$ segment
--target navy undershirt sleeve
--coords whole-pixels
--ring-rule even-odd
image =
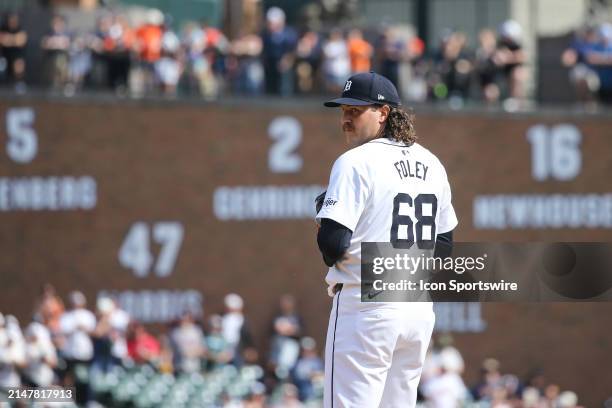
[[[443,259],[451,256],[453,245],[453,235],[452,230],[445,233],[437,235],[435,248],[434,253],[434,257],[442,258]]]
[[[352,235],[352,231],[341,224],[333,220],[324,217],[321,221],[321,227],[318,232],[317,238],[317,242],[325,263],[329,267],[333,266],[337,261],[341,260],[349,246]]]

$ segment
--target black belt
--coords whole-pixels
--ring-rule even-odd
[[[343,287],[343,284],[341,283],[336,283],[333,287],[332,289],[332,293],[335,294],[341,291]]]

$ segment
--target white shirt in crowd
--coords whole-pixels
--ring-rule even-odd
[[[50,335],[48,329],[40,323],[34,322],[29,325],[27,331],[27,338],[25,350],[27,364],[24,371],[25,375],[34,383],[38,386],[48,386],[53,384],[55,376],[53,368],[57,363],[57,354],[54,346],[51,341]]]
[[[67,338],[62,349],[62,353],[66,358],[83,361],[90,360],[93,356],[93,344],[89,334],[95,329],[96,323],[95,315],[89,310],[82,308],[77,308],[64,313],[60,319],[60,329],[62,334]]]
[[[421,381],[421,390],[427,401],[428,407],[435,408],[453,408],[461,405],[468,395],[468,391],[461,376],[465,366],[463,358],[458,350],[452,346],[447,346],[439,351],[433,351],[427,356]]]
[[[467,395],[467,390],[463,381],[457,373],[451,372],[446,372],[430,379],[422,386],[421,390],[427,401],[427,406],[431,408],[455,408],[461,405],[461,402],[464,401]]]
[[[110,320],[110,324],[113,330],[120,334],[120,336],[114,340],[112,347],[111,352],[113,356],[121,359],[127,357],[127,349],[126,334],[128,325],[130,321],[130,317],[128,313],[118,307],[116,307],[111,313]]]
[[[0,387],[17,387],[21,385],[21,381],[17,370],[17,366],[25,365],[25,343],[19,325],[12,323],[9,315],[6,319],[6,326],[0,328]],[[4,316],[0,316],[3,322],[5,322]]]
[[[325,56],[324,69],[325,73],[332,76],[342,82],[350,75],[350,60],[346,42],[342,39],[338,40],[331,40],[326,43],[323,48],[323,52]]]
[[[170,336],[173,343],[176,348],[175,362],[179,365],[177,368],[185,372],[195,372],[200,370],[200,351],[202,350],[205,343],[205,338],[201,329],[196,324],[190,324],[186,325],[180,325],[172,331]]]
[[[179,81],[181,72],[179,63],[176,59],[169,57],[161,57],[155,64],[154,68],[157,76],[162,84],[167,85],[176,86]]]
[[[240,335],[242,327],[244,323],[244,316],[242,313],[232,312],[224,315],[222,319],[222,334],[224,338],[232,347],[237,346],[240,340],[241,335]]]

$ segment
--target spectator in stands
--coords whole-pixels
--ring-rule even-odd
[[[271,346],[269,362],[270,369],[275,372],[276,376],[281,379],[287,378],[291,369],[293,368],[297,361],[300,349],[299,340],[302,330],[302,318],[296,313],[295,298],[289,294],[281,296],[279,303],[279,314],[274,318],[273,323]]]
[[[154,67],[157,81],[160,85],[162,94],[166,96],[176,96],[178,83],[183,71],[183,65],[179,59],[180,55],[180,40],[176,34],[168,24],[162,25],[163,33],[161,39],[161,54],[159,59],[154,63]]]
[[[71,309],[62,314],[60,321],[60,335],[58,343],[60,348],[60,354],[66,361],[69,367],[76,364],[89,362],[93,357],[93,344],[90,336],[96,327],[96,319],[94,314],[90,311],[86,309],[86,297],[79,291],[70,292],[69,298]]]
[[[293,383],[297,386],[300,400],[305,402],[316,397],[315,390],[315,384],[323,382],[324,376],[324,364],[317,351],[315,339],[309,337],[305,337],[300,340],[301,350],[301,355],[294,367],[292,371],[292,377]]]
[[[574,88],[577,100],[581,102],[592,106],[594,104],[597,92],[600,87],[599,77],[595,67],[587,61],[587,55],[591,52],[597,50],[598,44],[598,35],[596,27],[592,26],[587,26],[577,31],[573,41],[569,48],[564,51],[561,57],[562,64],[566,67],[570,69],[569,73],[570,81]]]
[[[348,47],[342,31],[338,29],[333,29],[329,35],[323,46],[323,72],[326,90],[331,93],[336,93],[340,92],[350,74],[350,60]]]
[[[25,48],[28,40],[28,36],[21,24],[21,20],[19,14],[15,12],[9,12],[5,17],[0,30],[0,46],[2,55],[6,61],[7,77],[8,83],[14,85],[17,92],[21,92],[25,91],[25,84],[24,80],[25,72]]]
[[[207,354],[209,360],[209,364],[211,368],[223,365],[229,363],[233,357],[234,353],[232,348],[223,336],[223,320],[221,316],[216,314],[209,317],[209,331],[206,337],[206,345],[208,353]]]
[[[53,15],[51,22],[51,30],[41,39],[41,47],[44,52],[45,68],[47,79],[54,90],[60,90],[68,83],[69,71],[69,52],[71,44],[71,36],[67,29],[65,17],[58,15]]]
[[[108,68],[108,62],[105,49],[105,38],[108,36],[112,21],[111,16],[107,14],[102,14],[96,21],[96,26],[90,42],[88,45],[92,52],[92,85],[99,88],[104,88],[107,86]]]
[[[322,42],[321,37],[316,31],[308,30],[302,34],[297,44],[296,55],[297,60],[296,64],[297,86],[300,93],[306,93],[314,91],[318,89],[318,83],[320,75],[320,70],[322,59]]]
[[[443,36],[442,44],[437,57],[436,69],[445,88],[445,96],[449,98],[457,98],[461,100],[467,99],[470,88],[470,80],[472,72],[472,64],[466,48],[466,37],[464,33],[455,31],[450,31]]]
[[[245,319],[242,311],[243,307],[243,300],[239,295],[231,293],[225,296],[224,302],[226,311],[222,318],[222,332],[225,340],[233,349],[237,347],[240,341],[242,327],[243,327]]]
[[[222,318],[222,334],[232,352],[232,362],[239,366],[244,362],[253,362],[257,360],[257,352],[253,345],[253,340],[245,317],[243,313],[243,309],[244,303],[242,298],[234,292],[225,296],[224,300],[226,311]]]
[[[497,39],[494,31],[489,29],[484,29],[479,32],[478,38],[479,44],[475,54],[475,69],[483,99],[488,103],[492,103],[498,101],[500,96],[500,91],[496,79],[499,71],[494,61],[494,57],[497,47]]]
[[[560,387],[556,384],[549,384],[545,387],[544,391],[543,398],[547,406],[553,406],[557,405],[557,400],[561,392],[561,391]]]
[[[378,39],[376,48],[377,54],[376,58],[379,68],[380,74],[386,77],[399,89],[399,72],[400,64],[404,56],[405,46],[401,40],[396,34],[392,28],[388,27],[383,30],[383,31]]]
[[[120,307],[118,300],[114,298],[110,298],[112,305],[110,313],[110,322],[114,335],[114,339],[112,352],[115,357],[121,360],[127,357],[127,341],[126,343],[127,330],[131,319],[128,313]]]
[[[297,43],[297,33],[291,28],[286,26],[285,21],[285,14],[283,10],[277,7],[271,7],[266,14],[266,27],[262,35],[263,50],[262,51],[262,58],[265,75],[265,85],[266,93],[274,95],[291,95],[293,92],[293,73],[295,58],[295,51]]]
[[[195,322],[193,316],[189,313],[185,313],[181,318],[178,325],[172,330],[169,337],[173,352],[174,359],[173,364],[175,371],[188,373],[201,371],[201,361],[206,355],[206,341],[203,333],[201,329]]]
[[[508,399],[512,406],[516,406],[520,404],[522,385],[519,380],[518,377],[512,374],[504,374],[501,379],[501,386],[505,389]]]
[[[572,391],[563,391],[558,397],[555,402],[559,408],[578,408],[578,396]]]
[[[497,49],[492,59],[500,69],[508,89],[508,96],[511,103],[525,98],[527,72],[524,65],[527,58],[522,46],[522,27],[515,20],[508,20],[501,25],[499,29],[499,36]]]
[[[406,100],[423,102],[427,100],[429,93],[428,79],[427,77],[431,68],[428,59],[424,57],[425,49],[425,43],[416,34],[413,28],[405,30],[403,40],[405,44],[405,54],[400,65],[399,71],[400,75],[398,80],[401,87],[399,90],[401,94]]]
[[[370,43],[363,38],[363,32],[359,29],[352,29],[348,35],[348,42],[347,42],[350,60],[351,74],[354,74],[360,72],[368,72],[371,68],[371,61],[373,54],[373,49]]]
[[[25,346],[25,342],[18,322],[15,317],[10,315],[5,317],[0,312],[0,387],[17,387],[21,386],[21,379],[19,375],[19,370],[26,365]]]
[[[59,332],[60,328],[60,318],[64,311],[64,306],[62,300],[56,293],[54,286],[48,283],[43,285],[39,301],[34,314],[35,320],[44,324],[49,330],[53,336]]]
[[[160,357],[161,349],[160,344],[156,338],[147,332],[145,328],[140,322],[133,321],[128,325],[127,338],[128,357],[138,364],[149,363],[153,364]]]
[[[124,95],[128,89],[128,80],[131,63],[131,52],[135,43],[135,36],[124,15],[118,14],[113,18],[108,31],[103,39],[104,43],[104,50],[106,54],[108,71],[107,76],[108,86],[119,94]]]
[[[224,85],[225,65],[225,57],[229,49],[229,43],[221,31],[202,22],[200,27],[195,28],[193,32],[197,37],[197,54],[190,54],[195,57],[193,68],[191,72],[195,77],[200,95],[207,99],[214,99],[218,97]]]
[[[522,394],[522,398],[521,400],[523,408],[541,408],[540,399],[540,395],[539,391],[535,388],[531,387],[528,387],[523,390]]]
[[[55,376],[54,369],[57,365],[57,355],[56,350],[51,340],[51,336],[47,328],[39,322],[32,322],[26,330],[26,343],[25,348],[26,364],[24,370],[25,382],[32,387],[47,387],[51,385],[55,382]]]
[[[469,393],[461,377],[464,369],[464,362],[460,353],[456,348],[452,346],[452,338],[448,335],[442,335],[437,340],[437,347],[431,350],[427,357],[427,364],[425,366],[420,388],[422,393],[426,399],[428,407],[443,408],[451,408],[459,406],[467,399]]]
[[[476,400],[485,399],[492,399],[494,390],[501,387],[501,374],[499,370],[500,365],[498,360],[492,358],[488,358],[483,362],[481,370],[481,379],[471,392]]]
[[[122,360],[127,356],[127,349],[125,336],[129,320],[129,316],[125,311],[121,310],[113,299],[106,297],[100,297],[97,302],[97,311],[98,315],[96,328],[93,330],[92,336],[94,347],[94,358],[91,367],[93,371],[98,371],[107,372],[115,366],[121,364]]]
[[[163,29],[164,17],[160,10],[150,9],[147,13],[145,24],[136,29],[135,35],[136,39],[135,47],[138,57],[138,80],[131,84],[132,92],[139,94],[152,92],[155,88],[155,63],[161,58]]]
[[[92,69],[93,65],[92,50],[93,36],[89,34],[78,34],[73,38],[69,52],[68,83],[64,89],[64,93],[68,96],[74,95],[74,93],[82,88],[86,78]]]
[[[456,373],[449,369],[445,362],[442,362],[440,373],[422,385],[422,392],[426,399],[428,407],[437,408],[453,408],[461,405],[468,395],[467,390],[460,376]]]
[[[201,25],[206,37],[206,45],[204,49],[204,56],[207,62],[209,69],[209,73],[203,91],[203,96],[208,99],[213,99],[218,97],[224,86],[224,78],[226,73],[225,58],[229,49],[229,43],[226,37],[221,31],[214,27],[209,26],[205,20]]]
[[[63,313],[60,319],[60,334],[57,338],[56,343],[60,351],[60,355],[64,360],[66,365],[64,373],[64,382],[75,385],[77,393],[77,402],[83,404],[87,402],[88,391],[87,381],[78,375],[79,371],[86,370],[93,357],[93,343],[90,336],[93,332],[96,326],[96,319],[94,314],[90,311],[86,309],[86,297],[79,291],[72,291],[69,296],[69,301],[71,306],[70,310]]]
[[[208,74],[212,75],[211,70],[204,55],[204,51],[207,41],[205,32],[199,25],[193,22],[188,22],[183,28],[181,35],[181,45],[184,53],[183,58],[184,70],[183,81],[186,87],[185,92],[192,94],[204,94],[205,84]]]
[[[260,37],[255,34],[244,33],[239,36],[230,44],[229,51],[230,56],[228,66],[228,70],[233,82],[233,89],[237,94],[252,95],[257,95],[262,91],[262,87],[264,80],[264,72],[261,62],[262,42]]]
[[[598,75],[600,85],[598,92],[599,100],[604,104],[608,105],[612,104],[612,24],[608,23],[603,23],[598,29],[599,38],[598,43],[593,50],[588,51],[586,55],[586,59],[589,64],[594,67]]]
[[[508,399],[507,391],[503,388],[492,388],[492,394],[490,399],[490,403],[491,407],[500,408],[513,408]]]

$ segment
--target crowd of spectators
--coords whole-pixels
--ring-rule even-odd
[[[51,285],[45,285],[35,307],[33,320],[23,328],[14,316],[0,314],[0,388],[21,386],[40,387],[59,385],[76,389],[76,401],[80,406],[100,407],[93,381],[118,367],[143,367],[158,373],[173,376],[203,375],[224,367],[260,367],[261,374],[242,401],[221,395],[215,406],[226,408],[289,407],[320,406],[323,390],[324,364],[315,340],[307,335],[293,295],[285,295],[280,298],[278,312],[271,322],[268,353],[262,354],[254,344],[248,319],[244,313],[244,301],[238,294],[228,294],[224,300],[225,310],[223,314],[212,314],[206,319],[186,313],[158,334],[153,334],[142,324],[136,321],[111,298],[101,297],[96,300],[95,312],[87,308],[87,300],[80,291],[69,293],[67,307]],[[419,390],[419,407],[450,408],[461,406],[488,406],[496,408],[579,408],[576,394],[570,391],[561,392],[559,385],[547,383],[541,373],[536,373],[523,383],[513,374],[502,373],[498,360],[488,359],[483,362],[480,380],[469,389],[463,381],[464,362],[460,353],[453,345],[450,335],[441,335],[432,343],[427,357]]]
[[[223,94],[254,95],[262,94],[287,95],[328,92],[335,93],[352,73],[374,69],[388,77],[397,85],[407,99],[419,101],[449,99],[459,102],[469,98],[490,102],[508,98],[525,99],[526,72],[523,66],[526,60],[522,47],[522,29],[515,21],[507,21],[496,31],[485,29],[480,33],[477,48],[469,48],[467,35],[459,31],[445,30],[440,37],[438,48],[429,50],[412,30],[399,27],[386,27],[382,29],[334,29],[328,32],[304,30],[300,33],[287,24],[284,11],[276,6],[266,10],[262,30],[257,33],[242,33],[231,40],[218,29],[204,23],[186,22],[179,33],[174,31],[170,20],[157,10],[151,9],[135,18],[121,13],[102,14],[97,20],[95,29],[85,32],[73,31],[64,17],[57,15],[52,18],[49,29],[40,42],[40,50],[43,55],[45,77],[43,83],[55,90],[71,95],[83,88],[111,89],[118,93],[136,96],[148,94],[193,95],[214,99]],[[17,13],[8,13],[0,31],[0,46],[5,65],[0,66],[5,81],[24,91],[24,50],[29,39],[21,24]]]
[[[453,346],[452,337],[447,334],[442,334],[433,341],[428,352],[419,388],[419,392],[424,399],[425,407],[440,408],[455,408],[461,406],[469,406],[469,401],[484,403],[486,407],[497,408],[581,408],[578,404],[578,396],[571,390],[562,391],[559,385],[548,382],[540,371],[529,374],[526,380],[522,381],[514,374],[501,372],[501,363],[493,358],[488,358],[483,361],[478,382],[469,388],[461,378],[465,368],[463,359],[458,349]]]
[[[53,17],[48,30],[38,45],[42,61],[41,85],[70,96],[85,88],[89,90],[111,90],[120,95],[141,96],[145,95],[192,96],[215,99],[223,95],[294,95],[336,93],[352,73],[373,69],[391,79],[406,99],[412,101],[449,101],[452,107],[461,107],[467,100],[489,104],[501,102],[514,106],[528,99],[528,59],[523,47],[523,29],[516,21],[508,20],[495,29],[483,28],[474,40],[461,31],[447,29],[438,35],[437,46],[428,48],[409,26],[389,26],[381,28],[333,29],[329,31],[298,30],[288,25],[283,9],[273,7],[266,10],[261,31],[241,33],[231,40],[220,30],[205,23],[187,22],[175,33],[171,19],[154,8],[135,15],[112,11],[100,14],[93,29],[84,32],[72,29],[67,19],[58,14]],[[570,81],[575,88],[577,100],[584,104],[612,103],[612,24],[604,23],[577,29],[574,41],[561,57],[561,64],[571,70]],[[0,26],[0,77],[18,92],[26,91],[26,48],[32,40],[23,27],[18,13],[11,12],[5,15]]]
[[[14,316],[0,314],[0,388],[25,386],[42,387],[57,385],[75,388],[76,402],[82,406],[97,407],[97,395],[90,382],[117,367],[150,366],[157,372],[174,376],[206,373],[227,366],[256,366],[267,360],[261,370],[263,374],[244,401],[229,399],[220,402],[222,407],[264,407],[267,396],[274,391],[281,396],[281,406],[302,407],[302,402],[320,400],[322,392],[323,364],[314,339],[304,335],[302,322],[295,308],[295,299],[289,295],[281,297],[278,316],[273,319],[269,354],[262,355],[254,345],[248,320],[243,313],[244,301],[238,294],[228,294],[224,300],[225,310],[223,314],[212,314],[206,319],[186,313],[155,336],[141,323],[131,318],[114,299],[106,297],[97,298],[94,311],[87,309],[87,301],[83,293],[76,291],[69,294],[67,307],[51,285],[45,285],[37,302],[32,321],[23,328]]]

